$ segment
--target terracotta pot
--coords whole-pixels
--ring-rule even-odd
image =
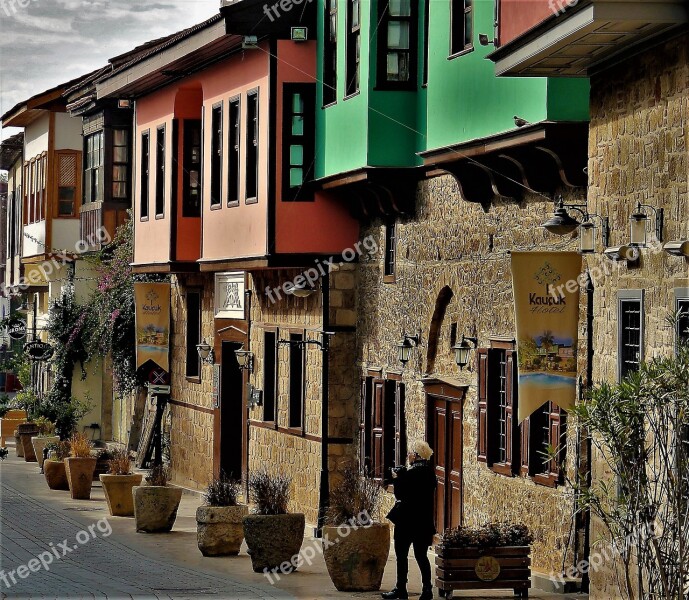
[[[238,555],[244,537],[243,526],[243,519],[248,513],[248,507],[244,505],[226,507],[208,506],[199,506],[196,513],[198,547],[204,556]]]
[[[248,548],[248,553],[251,557],[254,572],[262,572],[266,569],[271,570],[279,567],[285,562],[289,563],[299,553],[304,537],[305,518],[304,514],[285,514],[281,515],[249,515],[244,518],[244,533]],[[288,569],[279,572],[285,574],[295,571],[297,567],[293,565]]]
[[[22,446],[21,438],[17,429],[14,432],[16,457],[24,457],[23,444]]]
[[[90,499],[91,491],[92,487],[93,473],[95,469],[96,461],[96,457],[70,457],[65,459],[66,472],[72,499]]]
[[[23,457],[26,462],[37,462],[36,455],[35,455],[31,439],[38,435],[38,428],[35,423],[26,423],[18,426],[17,432],[18,431],[23,449]]]
[[[42,469],[44,463],[43,452],[48,443],[56,443],[60,441],[59,436],[46,436],[42,437],[33,437],[32,442],[34,453],[40,468]]]
[[[350,527],[346,525],[339,528],[328,526],[323,528],[323,537],[333,544],[324,544],[324,557],[330,578],[338,591],[353,592],[376,591],[380,589],[381,584],[390,549],[390,529],[388,523],[374,523],[368,527]]]
[[[99,477],[104,491],[110,514],[113,516],[134,516],[134,509],[132,488],[140,485],[143,477],[141,474],[115,475],[108,474],[100,474]]]
[[[132,489],[136,530],[147,533],[170,532],[175,522],[183,490],[179,488],[164,486],[139,486]]]
[[[51,460],[46,460],[44,463],[44,474],[49,488],[55,490],[69,490],[69,487],[66,474],[65,463]]]

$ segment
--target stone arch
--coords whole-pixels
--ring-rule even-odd
[[[433,373],[434,371],[439,339],[442,326],[446,313],[447,308],[454,295],[453,292],[449,286],[444,286],[440,291],[436,300],[435,307],[429,329],[428,335],[426,369],[427,373]]]

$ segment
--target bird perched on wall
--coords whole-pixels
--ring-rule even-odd
[[[530,124],[528,121],[520,117],[515,115],[514,118],[515,125],[520,128]]]

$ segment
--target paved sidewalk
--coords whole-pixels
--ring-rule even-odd
[[[380,598],[379,593],[346,594],[336,592],[328,576],[322,556],[318,555],[313,564],[282,578],[272,586],[262,574],[253,573],[245,545],[237,557],[206,558],[197,550],[195,511],[200,502],[198,494],[185,492],[173,531],[168,534],[141,534],[134,531],[133,519],[109,516],[101,485],[95,481],[91,501],[72,500],[67,492],[49,490],[35,463],[27,463],[15,456],[14,448],[10,446],[10,457],[0,464],[0,595],[4,598],[133,598],[137,599],[160,598],[182,599],[207,597],[221,599],[295,598],[309,600],[352,598]],[[47,564],[50,552],[57,556],[48,567],[31,573],[24,579],[19,578],[16,569],[41,555]],[[420,591],[418,570],[414,561],[410,560],[410,593],[413,599]],[[383,583],[383,591],[394,586],[394,554],[392,552]],[[482,593],[481,598],[512,598],[511,592]],[[582,596],[555,596],[534,591],[530,598],[582,598]],[[469,593],[456,593],[455,598],[479,598]],[[319,541],[307,537],[303,543],[317,547]],[[14,569],[16,584],[7,576]]]

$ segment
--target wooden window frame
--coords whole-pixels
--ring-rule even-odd
[[[397,231],[397,223],[393,221],[385,225],[384,267],[383,270],[383,283],[396,283],[396,269],[397,247],[398,238]]]
[[[245,175],[245,205],[258,203],[260,188],[260,171],[259,167],[260,161],[260,88],[255,88],[247,92],[246,126]],[[249,183],[253,181],[254,186],[253,195],[249,195]]]
[[[182,218],[200,218],[202,209],[202,179],[201,174],[203,166],[202,157],[202,127],[201,120],[197,119],[184,119],[182,128],[183,132],[183,145],[182,152],[183,156],[182,191]],[[195,171],[192,167],[197,165],[193,162],[194,152],[193,136],[198,129],[198,158],[196,187],[198,191],[197,205],[192,204],[192,180],[191,173]]]
[[[423,28],[423,42],[422,87],[427,87],[428,83],[429,69],[429,52],[430,44],[429,40],[430,22],[430,4],[431,0],[419,0],[424,2],[424,11],[423,15],[424,19]]]
[[[323,60],[322,99],[323,108],[337,104],[337,42],[338,34],[337,30],[338,26],[338,0],[326,0],[324,3],[324,29]],[[332,35],[333,23],[334,19],[334,36]]]
[[[71,150],[58,150],[54,152],[54,166],[53,170],[54,176],[54,182],[53,186],[54,200],[51,214],[53,219],[78,219],[80,216],[80,208],[78,200],[82,197],[81,180],[82,152]],[[62,156],[74,156],[74,199],[72,203],[73,211],[69,214],[60,214],[60,200],[59,195],[60,187],[60,160]],[[43,217],[47,216],[48,206],[43,206]]]
[[[224,131],[224,106],[222,101],[212,105],[211,112],[210,126],[211,130],[210,143],[210,210],[216,210],[221,209],[223,204],[222,199],[223,184],[222,186]]]
[[[450,0],[450,21],[449,52],[448,61],[472,52],[475,48],[473,40],[474,28],[474,2],[477,0]],[[470,15],[471,21],[470,42],[466,43],[467,32],[466,29],[466,23],[467,15]],[[459,47],[457,39],[460,31],[465,42]],[[459,12],[461,22],[461,30],[456,21]]]
[[[644,359],[645,311],[645,293],[643,289],[633,289],[631,290],[620,290],[618,293],[618,339],[617,343],[618,361],[618,381],[622,381],[628,372],[633,372],[624,368],[623,353],[623,334],[625,330],[624,314],[624,310],[627,305],[637,304],[639,308],[640,321],[639,340],[639,356],[638,361],[640,365]]]
[[[283,115],[282,122],[283,126],[282,161],[282,201],[314,201],[314,193],[312,187],[306,184],[314,177],[315,153],[315,129],[316,83],[284,83],[283,88]],[[291,186],[290,175],[291,163],[290,150],[293,145],[299,145],[303,148],[302,157],[303,181],[299,187]],[[292,101],[292,95],[299,93],[303,99],[303,135],[294,135],[292,128],[292,120],[297,114],[293,112]]]
[[[299,344],[292,343],[288,344],[289,360],[288,397],[287,426],[287,431],[293,434],[304,436],[305,431],[305,417],[306,375],[306,344]],[[294,349],[299,349],[301,356],[301,376],[299,396],[300,404],[300,425],[293,425],[292,420],[293,408],[296,403],[293,404],[292,362]],[[294,336],[300,336],[302,343],[306,338],[306,333],[304,329],[289,329],[288,332],[290,342],[296,341]]]
[[[523,430],[527,430],[529,461],[527,466],[522,458],[521,470],[522,474],[528,473],[536,484],[552,488],[556,487],[563,482],[563,474],[559,464],[564,458],[566,451],[566,413],[555,402],[548,402],[538,410],[542,413],[538,416],[547,423],[537,422],[540,429],[547,429],[547,436],[541,436],[537,438],[531,435],[533,421],[530,416],[528,424],[522,423]],[[558,449],[556,456],[545,462],[539,454],[546,444]],[[522,446],[522,454],[526,448]],[[522,445],[526,441],[522,439]]]
[[[679,349],[682,344],[689,344],[689,288],[675,288],[674,292],[675,300],[675,308],[674,312],[677,320],[675,327],[675,354],[679,353]],[[685,327],[684,335],[682,335],[682,328]]]
[[[405,463],[407,454],[405,397],[406,391],[405,385],[400,376],[390,375],[383,379],[379,374],[370,374],[361,378],[361,386],[359,434],[359,463],[361,472],[383,486],[387,485],[391,479],[390,468]],[[376,387],[382,390],[379,406],[376,402]],[[378,453],[376,451],[376,436],[380,440]]]
[[[111,187],[109,195],[113,202],[124,204],[128,203],[131,196],[132,166],[131,155],[131,144],[130,142],[132,133],[129,127],[112,127],[111,136],[111,150],[112,160],[109,166],[112,176]],[[117,161],[115,155],[115,149],[125,147],[127,157],[125,162]],[[125,136],[125,146],[115,146],[115,132],[124,132]],[[117,167],[125,167],[125,181],[115,180],[115,171]],[[115,183],[124,183],[125,189],[125,194],[123,197],[115,196]]]
[[[345,53],[346,53],[345,72],[345,94],[344,101],[360,93],[360,76],[361,58],[360,54],[361,32],[361,4],[362,0],[346,0],[346,11],[347,9],[346,24]],[[354,26],[354,7],[358,6],[358,15],[357,24]]]
[[[241,96],[237,95],[232,97],[228,100],[228,125],[227,129],[228,141],[228,182],[227,207],[236,207],[240,205],[241,183],[241,140],[242,142]]]
[[[166,183],[166,172],[167,142],[166,137],[167,129],[166,124],[156,127],[156,158],[155,181],[155,219],[161,219],[165,218]],[[160,143],[161,137],[163,142],[161,149]]]
[[[413,91],[417,89],[418,59],[418,4],[420,0],[410,0],[410,16],[391,16],[388,9],[390,3],[382,1],[378,3],[378,30],[379,34],[377,38],[377,75],[376,90],[387,91]],[[403,81],[387,80],[387,56],[388,52],[387,39],[388,24],[393,21],[409,22],[409,47],[408,51],[409,59],[409,76],[407,80]],[[399,53],[405,50],[394,50]]]
[[[279,328],[275,327],[263,326],[263,350],[264,354],[263,371],[263,414],[262,423],[275,429],[278,429],[278,409],[279,387]],[[266,387],[267,376],[265,359],[268,355],[268,349],[266,343],[266,337],[268,333],[274,336],[275,342],[272,353],[274,363],[272,378],[273,392],[272,405],[273,403],[272,419],[266,419],[266,401],[268,397],[266,393],[267,385]]]
[[[186,380],[193,383],[201,383],[202,371],[202,363],[196,345],[201,342],[202,336],[203,314],[203,289],[194,287],[186,289],[185,298],[187,313],[186,323],[187,327],[185,338],[186,349],[185,376]],[[190,312],[189,303],[189,298],[190,294],[197,295],[199,300],[198,307],[198,327],[197,344],[190,344],[189,326],[189,316]],[[197,370],[195,374],[189,372],[190,360],[193,356],[192,353],[196,354],[197,364]]]
[[[139,215],[140,221],[148,221],[150,212],[150,128],[140,133],[141,145],[141,153],[139,159],[139,163],[140,171],[139,175],[140,187],[140,198]]]

